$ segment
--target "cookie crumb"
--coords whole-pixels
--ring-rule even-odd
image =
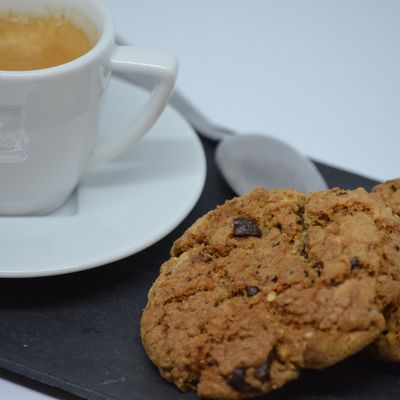
[[[269,302],[273,302],[277,297],[277,293],[274,291],[273,291],[269,293],[267,297],[267,301]]]

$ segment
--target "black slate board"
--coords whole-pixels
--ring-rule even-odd
[[[166,238],[145,251],[110,265],[88,271],[60,277],[14,280],[6,279],[0,280],[0,367],[88,399],[141,399],[188,400],[197,398],[194,394],[183,394],[161,379],[156,369],[148,360],[142,348],[139,333],[139,321],[149,287],[158,274],[160,264],[168,258],[169,250],[174,240],[201,215],[234,195],[225,183],[217,170],[213,160],[214,143],[203,140],[208,162],[208,174],[205,189],[196,207],[184,222]],[[400,398],[400,367],[368,358],[364,355],[358,355],[332,368],[322,371],[306,371],[300,380],[291,383],[282,389],[265,397],[271,400],[384,400]],[[329,185],[350,188],[361,186],[370,189],[376,182],[317,163],[318,167],[326,178]]]

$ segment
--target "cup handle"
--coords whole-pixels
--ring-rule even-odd
[[[135,141],[143,136],[152,126],[156,121],[165,107],[172,92],[177,75],[178,65],[177,58],[172,54],[157,50],[144,49],[127,46],[116,46],[109,62],[108,66],[111,71],[127,74],[138,74],[147,76],[155,80],[155,86],[145,107],[138,118],[120,132],[99,142],[94,149],[91,157],[89,161],[90,166],[109,161],[118,156],[129,148]]]

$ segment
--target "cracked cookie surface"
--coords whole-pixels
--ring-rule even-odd
[[[163,264],[160,275],[151,288],[141,323],[142,340],[149,357],[158,367],[162,376],[183,390],[193,390],[203,397],[223,399],[236,399],[255,396],[271,391],[298,377],[302,368],[323,368],[342,360],[373,342],[386,326],[382,312],[393,304],[399,290],[399,219],[383,202],[379,196],[371,196],[363,189],[348,191],[336,189],[306,195],[290,190],[271,190],[257,189],[248,195],[232,199],[199,219],[173,246],[170,260]]]
[[[386,308],[384,313],[386,322],[386,327],[371,347],[373,354],[380,358],[391,361],[400,362],[400,297],[397,301]],[[386,205],[391,208],[396,215],[400,216],[400,179],[388,181],[376,186],[373,190],[373,193],[383,200]],[[396,249],[400,251],[400,245]]]

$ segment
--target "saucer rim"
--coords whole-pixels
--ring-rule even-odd
[[[205,152],[200,139],[193,128],[182,115],[171,106],[169,104],[167,107],[174,117],[174,119],[179,118],[187,130],[191,134],[190,139],[196,143],[197,150],[199,151],[201,170],[197,171],[202,175],[196,187],[192,191],[186,207],[180,209],[176,215],[173,222],[168,224],[154,236],[145,241],[139,246],[126,245],[109,252],[107,256],[89,257],[81,262],[75,263],[65,266],[51,267],[53,268],[32,265],[24,270],[2,270],[0,267],[0,278],[9,278],[13,279],[45,277],[58,276],[92,269],[107,265],[135,254],[148,248],[159,241],[164,238],[176,228],[191,212],[197,203],[204,189],[207,173],[207,165]],[[134,87],[137,92],[147,93],[147,91],[131,83],[127,85]],[[78,221],[84,219],[84,217],[79,218],[79,214],[72,217],[76,225],[79,226]],[[13,219],[13,217],[0,217],[0,221],[6,219]],[[112,80],[122,81],[121,79],[113,77]],[[24,220],[24,217],[14,217],[17,219]],[[36,217],[27,217],[31,219]]]

